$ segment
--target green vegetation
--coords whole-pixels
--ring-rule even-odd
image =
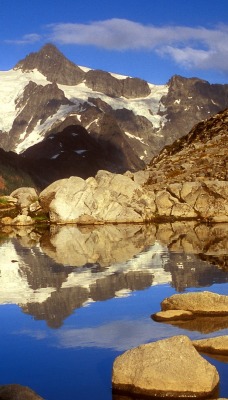
[[[36,222],[48,222],[48,216],[46,215],[38,215],[36,216],[32,216],[32,219]]]
[[[19,169],[17,169],[9,165],[5,165],[1,163],[0,162],[1,180],[2,184],[0,186],[0,195],[8,195],[14,190],[20,187],[26,186],[29,187],[35,187],[34,183],[31,177],[25,172]]]
[[[8,200],[6,198],[2,197],[0,197],[0,206],[3,205],[7,205],[8,204]]]

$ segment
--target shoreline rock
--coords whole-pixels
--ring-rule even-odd
[[[55,224],[73,224],[90,225],[110,223],[118,224],[127,223],[137,223],[187,221],[198,221],[210,223],[228,223],[228,182],[216,180],[174,183],[159,186],[147,185],[148,171],[140,171],[136,173],[115,174],[101,169],[94,178],[83,179],[75,176],[53,182],[38,195],[33,188],[19,188],[7,196],[0,197],[0,217],[11,217],[11,212],[18,214],[32,217],[42,214],[49,214],[48,221]]]
[[[54,182],[40,193],[39,200],[41,206],[45,212],[49,212],[50,222],[60,224],[70,223],[85,224],[114,223],[143,223],[160,221],[199,220],[207,222],[228,222],[228,182],[222,181],[189,182],[179,183],[172,183],[164,188],[156,189],[148,185],[138,183],[138,174],[134,180],[134,174],[129,174],[121,175],[100,170],[94,178],[83,179],[78,177],[72,177]]]

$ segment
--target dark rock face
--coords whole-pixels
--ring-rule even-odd
[[[120,97],[122,93],[122,88],[121,81],[115,78],[109,73],[104,71],[98,70],[91,70],[87,72],[86,77],[86,85],[90,88],[95,91],[101,92],[109,96],[114,97]]]
[[[14,120],[12,127],[9,133],[7,142],[5,141],[4,149],[8,151],[15,146],[16,143],[20,142],[20,135],[23,134],[26,138],[33,131],[39,121],[42,123],[50,116],[56,113],[61,105],[73,105],[64,95],[63,91],[59,89],[55,83],[42,86],[30,81],[28,85],[25,88],[22,97],[17,99],[16,108],[18,110],[18,114]]]
[[[197,78],[186,78],[179,76],[173,76],[168,83],[169,87],[168,94],[161,99],[162,102],[166,109],[164,112],[166,116],[167,122],[163,128],[162,133],[165,137],[165,145],[172,143],[175,139],[179,138],[188,132],[197,123],[215,114],[224,109],[228,106],[228,85],[210,84],[206,81],[201,80]]]
[[[137,78],[130,78],[128,77],[122,81],[123,83],[123,96],[127,98],[132,98],[145,97],[149,95],[150,93],[150,89],[147,82],[141,79]]]
[[[112,97],[119,97],[123,96],[127,98],[135,98],[148,96],[150,94],[150,90],[149,86],[147,82],[138,78],[134,78],[118,79],[112,76],[110,73],[99,70],[91,70],[86,73],[85,83],[88,87],[95,91],[98,91]]]
[[[39,52],[29,54],[25,59],[20,61],[16,64],[15,69],[22,69],[22,71],[30,71],[36,69],[42,73],[51,82],[57,82],[64,85],[76,85],[83,81],[85,73],[76,65],[67,59],[53,44],[47,44],[43,46]]]
[[[27,186],[36,187],[36,185],[28,168],[20,156],[12,152],[6,152],[2,149],[0,149],[0,194],[9,194],[15,189],[19,187]]]
[[[134,154],[130,148],[127,154],[126,149],[127,145],[124,144],[121,136],[121,132],[117,132],[109,141],[105,135],[95,139],[89,135],[85,128],[79,125],[69,125],[60,132],[52,133],[43,141],[29,148],[20,156],[29,167],[32,175],[36,181],[38,186],[43,188],[56,180],[63,178],[67,178],[74,175],[84,178],[95,175],[99,169],[106,169],[110,171],[123,172],[128,169],[132,169],[135,164],[139,165],[140,161]],[[113,121],[104,121],[104,125],[108,129],[109,124]]]

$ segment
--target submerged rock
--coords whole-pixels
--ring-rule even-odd
[[[167,311],[161,311],[156,313],[152,315],[152,319],[158,322],[174,321],[185,320],[193,319],[194,318],[194,314],[192,312],[183,310],[169,310]]]
[[[216,368],[201,357],[194,347],[190,339],[186,336],[176,336],[171,338],[143,345],[127,351],[123,354],[116,358],[113,366],[112,383],[114,390],[135,394],[152,396],[169,397],[177,399],[187,397],[205,398],[214,392],[219,382],[219,376]]]
[[[0,400],[44,400],[32,390],[30,388],[16,384],[7,384],[9,385],[4,385],[0,386]]]
[[[228,355],[228,335],[224,336],[221,336],[213,338],[204,339],[192,341],[194,346],[197,350],[202,352],[215,354]]]

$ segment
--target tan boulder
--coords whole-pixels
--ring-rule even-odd
[[[210,292],[205,291],[203,292],[192,292],[181,294],[176,294],[170,297],[163,300],[161,304],[161,311],[172,310],[183,310],[190,311],[195,314],[208,315],[228,315],[228,296],[218,294]]]
[[[194,346],[197,350],[202,352],[215,354],[228,355],[228,335],[224,336],[221,336],[212,338],[197,340],[193,341]]]
[[[171,338],[143,345],[127,351],[115,359],[113,367],[112,380],[113,389],[117,391],[122,391],[134,394],[175,398],[175,399],[187,397],[192,397],[203,398],[213,393],[217,387],[219,382],[219,376],[215,367],[202,358],[196,350],[187,336],[176,336]]]
[[[4,217],[1,219],[1,223],[4,225],[11,225],[13,220],[11,217]]]
[[[168,191],[164,190],[163,190],[156,193],[156,200],[155,200],[157,208],[157,212],[159,216],[164,217],[168,217],[171,215],[171,211],[173,207],[173,206],[177,201]]]
[[[16,199],[17,199],[19,207],[21,208],[21,210],[29,208],[30,204],[34,203],[38,199],[38,195],[35,189],[31,187],[22,187],[13,191],[10,196],[15,198]]]
[[[187,320],[192,319],[194,318],[194,314],[192,312],[183,310],[170,310],[166,311],[161,311],[156,313],[152,315],[152,319],[158,322],[174,321],[183,320]]]

